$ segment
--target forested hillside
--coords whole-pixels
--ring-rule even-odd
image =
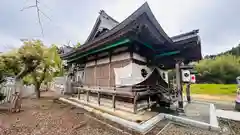
[[[220,53],[216,55],[207,55],[203,58],[214,58],[214,57],[226,54],[230,54],[236,56],[240,56],[240,43],[238,46],[234,47],[231,49],[227,51]]]
[[[197,79],[199,83],[216,83],[225,84],[236,83],[236,77],[239,76],[240,76],[240,43],[237,47],[233,47],[232,49],[222,53],[220,53],[217,55],[211,55],[205,56],[203,60],[202,60],[196,64],[196,69],[198,73],[197,76],[198,79]]]

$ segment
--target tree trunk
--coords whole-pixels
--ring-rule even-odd
[[[37,83],[35,85],[35,90],[36,98],[39,99],[40,97],[40,85],[41,84]]]

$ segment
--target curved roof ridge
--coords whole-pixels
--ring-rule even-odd
[[[90,36],[88,38],[87,42],[86,42],[74,51],[77,51],[85,48],[88,47],[93,44],[110,36],[122,29],[130,23],[135,20],[140,16],[145,13],[147,14],[148,18],[150,21],[155,27],[159,35],[160,35],[165,38],[164,39],[170,43],[173,43],[172,39],[166,34],[154,16],[147,2],[146,2],[140,7],[124,20],[120,23],[119,23],[114,27],[113,28],[102,35],[98,37],[93,39],[92,37],[93,37],[96,31],[100,24],[98,23],[101,22],[101,17],[104,18],[103,15],[104,14],[108,16],[110,18],[105,12],[106,11],[101,10],[100,13],[100,14],[94,26],[94,27],[91,32]],[[66,56],[67,56],[75,52],[70,52],[70,53],[63,55]]]
[[[97,18],[97,20],[96,20],[94,25],[88,37],[87,36],[87,41],[86,39],[85,43],[91,42],[90,41],[95,39],[95,36],[97,32],[98,32],[101,27],[103,27],[109,30],[110,30],[116,26],[116,25],[120,23],[118,22],[110,16],[103,10],[100,10],[99,15]]]

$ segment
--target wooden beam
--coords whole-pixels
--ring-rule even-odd
[[[145,62],[138,60],[134,58],[133,57],[132,61],[137,64],[140,65],[147,65],[147,62]]]
[[[98,89],[88,88],[74,87],[77,89],[82,89],[82,91],[88,91],[86,92],[90,91],[96,93],[100,92],[101,93],[105,93],[110,95],[115,94],[123,95],[127,95],[132,97],[133,96],[133,92],[129,91],[120,91],[122,90],[116,91],[117,90],[113,91],[115,90],[109,90],[111,89],[107,90],[101,89],[102,90]]]
[[[115,61],[110,60],[112,61],[111,64],[116,63],[124,62],[128,62],[132,60],[129,58],[130,59],[126,59]],[[110,63],[108,62],[106,63],[101,64],[97,64],[98,66],[101,65],[105,65]],[[89,67],[94,67],[96,65],[92,65],[90,66],[86,66]]]
[[[98,93],[99,91],[100,95],[102,93],[109,95],[111,95],[112,97],[113,94],[118,95],[124,97],[134,98],[134,93],[136,92],[140,92],[145,91],[148,89],[146,88],[132,88],[134,89],[138,89],[140,90],[126,91],[127,89],[122,88],[117,90],[117,89],[113,87],[111,88],[105,88],[99,89],[95,88],[81,87],[73,87],[76,89],[82,89],[80,90],[84,92],[87,91],[85,92],[91,91],[89,92]],[[161,92],[157,91],[155,92],[147,93],[138,95],[138,97],[146,96],[156,94]]]
[[[88,60],[85,62],[93,61],[97,59],[99,59],[108,58],[109,56],[110,55],[107,55],[103,56],[98,56],[97,58],[95,57]],[[122,50],[124,51],[115,52],[111,51],[111,56],[117,56],[123,53],[128,52],[128,50]]]

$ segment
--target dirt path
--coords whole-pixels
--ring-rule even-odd
[[[193,99],[204,100],[214,101],[225,102],[234,102],[236,97],[237,96],[233,96],[219,95],[213,95],[199,94],[191,94],[191,96]]]
[[[0,135],[128,135],[132,134],[135,135],[139,135],[138,133],[132,132],[124,127],[122,127],[117,124],[96,116],[94,118],[88,116],[94,116],[90,114],[82,109],[77,108],[68,104],[63,103],[55,99],[57,95],[51,95],[54,93],[43,93],[44,98],[39,100],[33,99],[23,99],[23,109],[20,113],[16,113],[0,112]],[[197,128],[186,126],[181,126],[174,124],[168,124],[171,122],[165,120],[158,123],[155,128],[148,132],[147,135],[152,135],[159,134],[163,135],[176,134],[183,135],[187,134],[192,135],[199,135],[216,134],[211,132]],[[235,127],[239,127],[239,122],[229,123],[234,126],[229,129],[238,135],[239,129]],[[224,133],[221,135],[229,135]]]
[[[58,101],[58,102],[49,97],[46,97],[39,100],[33,99],[23,99],[23,110],[19,113],[10,114],[6,112],[0,112],[0,135],[112,135],[124,135],[124,133],[120,132],[102,124],[84,115],[85,111],[63,103]]]

